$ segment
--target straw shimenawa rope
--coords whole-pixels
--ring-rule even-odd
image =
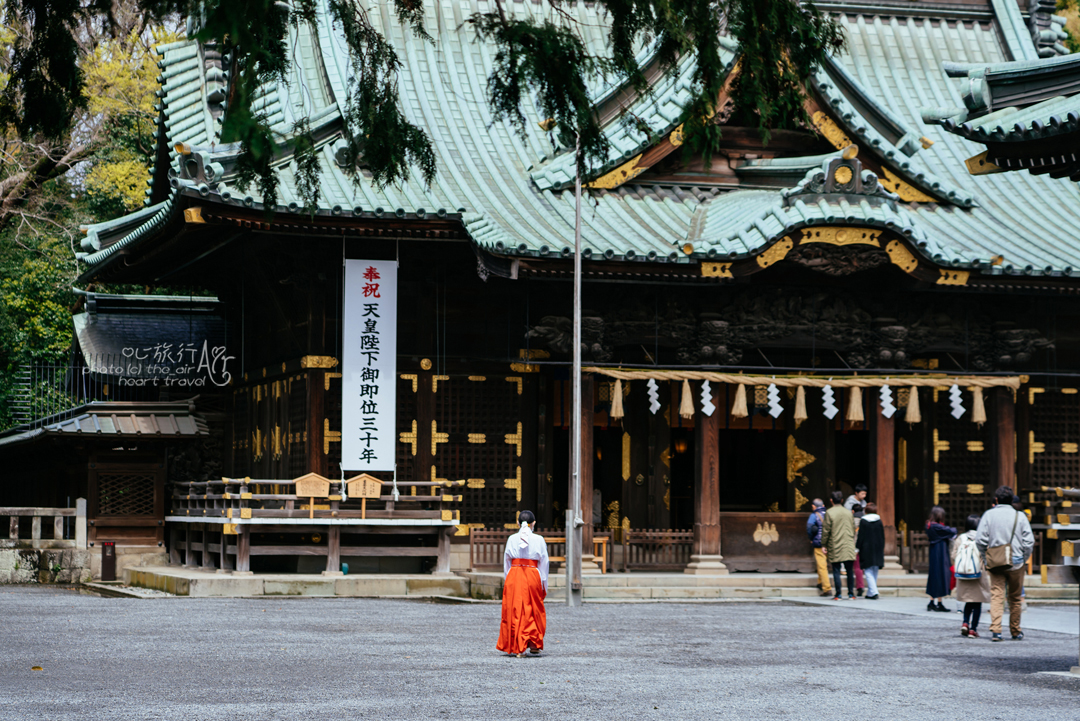
[[[692,397],[692,393],[689,381],[685,380],[683,382],[681,396],[679,411],[679,415],[684,419],[690,420],[694,414],[694,410]]]
[[[616,420],[624,417],[622,379],[616,379],[612,393],[610,417]]]
[[[849,394],[849,400],[846,418],[847,421],[853,423],[863,422],[865,420],[863,411],[862,392],[861,388],[857,386],[852,388]]]
[[[983,394],[983,389],[978,387],[974,387],[973,392],[972,421],[981,427],[987,420]]]
[[[808,415],[806,407],[805,387],[799,386],[796,393],[796,403],[793,417],[796,429],[801,425],[801,423],[808,419]]]
[[[746,386],[741,384],[737,388],[735,399],[732,407],[731,414],[732,418],[744,418],[748,416],[747,400],[746,395]]]
[[[909,395],[909,399],[904,420],[909,424],[913,424],[922,422],[919,403],[919,397],[917,387],[913,385],[910,388]]]
[[[622,370],[613,368],[585,367],[583,371],[622,380],[693,381],[705,381],[743,385],[766,385],[773,383],[779,387],[807,387],[822,388],[828,385],[838,388],[870,388],[898,384],[898,376],[762,376],[701,371],[652,370],[648,371]],[[903,384],[913,387],[948,387],[954,384],[971,388],[1007,387],[1018,389],[1024,380],[1019,376],[944,376],[916,376],[902,379]]]

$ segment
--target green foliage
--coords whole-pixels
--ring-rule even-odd
[[[71,334],[71,318],[69,307],[75,301],[71,289],[74,267],[71,250],[67,244],[55,239],[44,239],[30,252],[13,253],[9,249],[0,263],[0,367],[20,362],[50,363],[64,361],[70,346]]]

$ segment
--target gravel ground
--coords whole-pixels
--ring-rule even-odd
[[[539,658],[514,659],[495,652],[499,605],[450,605],[404,600],[324,599],[154,599],[104,598],[58,588],[0,586],[0,719],[235,720],[438,719],[782,719],[864,718],[933,720],[1078,718],[1080,680],[1036,673],[1065,670],[1077,663],[1077,637],[1032,630],[1023,642],[966,641],[929,619],[858,610],[779,604],[595,604],[576,609],[550,606],[546,654]]]

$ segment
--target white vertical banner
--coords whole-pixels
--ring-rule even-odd
[[[342,469],[346,471],[391,471],[395,469],[396,401],[397,262],[346,259],[343,318],[342,439]]]

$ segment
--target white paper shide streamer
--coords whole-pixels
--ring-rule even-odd
[[[827,385],[822,390],[824,414],[826,418],[831,420],[837,415],[838,411],[835,401],[834,391],[832,386]]]
[[[780,393],[778,387],[774,384],[770,384],[768,387],[767,395],[769,411],[769,415],[775,419],[784,411],[780,403]]]
[[[962,403],[962,392],[958,385],[955,384],[950,388],[949,393],[950,402],[952,409],[951,414],[954,419],[959,419],[965,413],[965,409]]]
[[[649,409],[651,414],[655,415],[661,406],[658,393],[658,386],[655,379],[650,378],[648,381],[647,386],[649,402]]]
[[[701,392],[702,412],[707,416],[711,417],[716,409],[715,405],[712,401],[712,397],[711,386],[708,380],[707,380],[702,383]]]
[[[897,410],[893,402],[893,394],[889,385],[883,385],[880,389],[879,396],[882,416],[890,420]]]

